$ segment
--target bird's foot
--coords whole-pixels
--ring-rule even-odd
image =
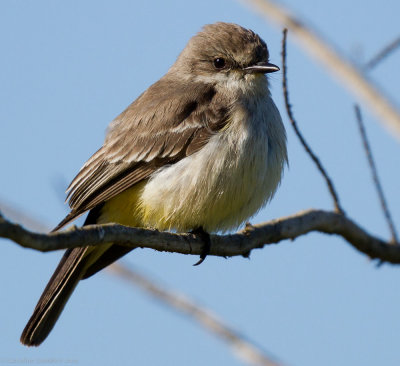
[[[197,266],[201,264],[205,259],[210,252],[211,246],[211,241],[209,233],[208,233],[201,227],[200,227],[190,232],[193,234],[200,236],[204,243],[202,249],[202,251],[200,255],[200,260],[193,265],[193,266]]]

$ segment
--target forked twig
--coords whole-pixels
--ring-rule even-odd
[[[293,127],[295,132],[304,148],[316,165],[318,169],[324,178],[328,187],[328,189],[333,199],[335,211],[344,215],[344,211],[340,205],[339,198],[334,187],[333,183],[327,173],[319,159],[314,153],[309,146],[305,140],[299,129],[295,120],[291,109],[291,105],[289,101],[289,95],[287,81],[286,48],[287,34],[287,30],[286,27],[283,31],[282,48],[282,57],[283,79],[283,90],[286,109],[290,122]]]
[[[380,202],[383,212],[391,233],[393,243],[399,243],[395,227],[389,210],[377,172],[377,170],[372,153],[367,137],[360,109],[357,103],[354,107],[355,109],[356,119],[359,127],[360,133],[365,151],[371,171],[374,183]]]

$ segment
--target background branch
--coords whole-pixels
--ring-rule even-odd
[[[266,355],[266,352],[257,347],[239,332],[235,330],[225,323],[212,312],[198,305],[192,300],[185,295],[170,290],[166,290],[164,286],[156,284],[154,280],[150,280],[146,277],[126,265],[122,264],[118,262],[109,267],[109,272],[128,282],[128,283],[140,288],[160,301],[175,310],[188,316],[193,319],[204,328],[224,341],[231,346],[235,354],[247,363],[255,365],[266,366],[278,366],[283,364],[272,361],[271,357]]]
[[[338,77],[345,86],[358,97],[362,99],[376,114],[384,124],[400,138],[400,113],[397,109],[372,82],[354,65],[342,55],[331,45],[319,35],[308,27],[297,17],[291,14],[284,8],[269,0],[241,0],[253,7],[258,13],[267,19],[279,23],[280,26],[287,27],[296,36],[305,50],[327,68],[334,76]]]
[[[373,69],[375,67],[386,58],[391,54],[398,48],[400,47],[400,36],[398,36],[398,37],[388,44],[381,49],[375,56],[371,58],[371,60],[366,63],[365,66],[366,69],[369,70]]]

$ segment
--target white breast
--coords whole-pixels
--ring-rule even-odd
[[[141,203],[146,224],[162,230],[171,229],[186,231],[200,227],[209,232],[224,231],[235,228],[257,212],[273,195],[280,181],[286,158],[286,140],[284,128],[278,110],[267,93],[239,104],[237,108],[232,114],[232,118],[227,127],[213,136],[201,150],[171,166],[161,168],[152,177],[146,185],[141,196]],[[249,109],[255,112],[249,114]]]

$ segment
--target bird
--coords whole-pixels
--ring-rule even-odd
[[[282,179],[284,168],[288,161],[286,132],[279,112],[271,96],[267,74],[279,71],[279,67],[270,62],[267,44],[254,31],[232,23],[219,22],[206,25],[190,39],[167,73],[145,91],[110,123],[103,145],[82,167],[67,189],[70,212],[53,230],[59,230],[88,211],[84,225],[115,223],[135,227],[143,227],[180,232],[191,231],[202,235],[206,244],[200,262],[208,255],[210,233],[225,232],[237,228],[256,213],[270,201]],[[44,290],[21,336],[22,345],[39,346],[51,331],[79,281],[90,277],[131,251],[129,247],[109,243],[102,245],[70,249],[66,251]]]

